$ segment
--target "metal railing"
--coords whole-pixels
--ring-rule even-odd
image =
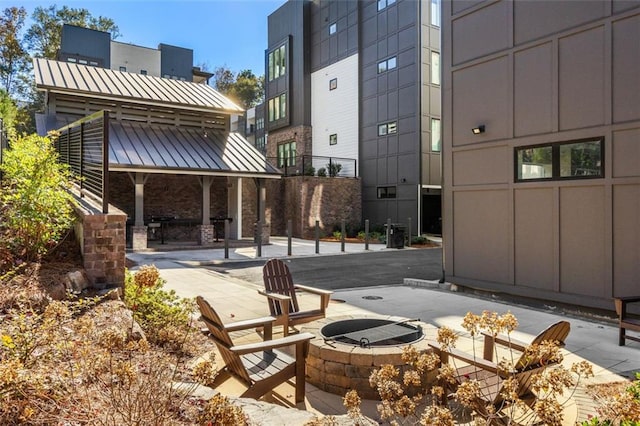
[[[105,111],[100,111],[57,130],[58,134],[55,140],[55,146],[58,153],[60,162],[68,164],[80,188],[81,198],[88,192],[102,201],[102,213],[108,213],[108,151],[109,127],[108,123],[109,117]]]
[[[302,156],[292,156],[281,158],[267,157],[268,161],[275,166],[282,172],[284,176],[297,176],[302,175],[324,177],[357,177],[357,160],[350,158],[331,157],[323,156],[300,155]]]

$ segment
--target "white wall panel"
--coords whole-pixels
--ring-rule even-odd
[[[149,48],[128,44],[116,42],[111,42],[111,69],[118,70],[121,66],[126,67],[126,72],[140,73],[141,70],[146,70],[148,75],[161,77],[161,52],[156,49]]]
[[[311,95],[312,151],[314,156],[336,157],[358,159],[358,119],[359,115],[358,100],[358,55],[352,55],[345,59],[317,71],[311,74]],[[337,89],[329,90],[330,80],[337,78]],[[337,144],[331,146],[329,142],[331,134],[337,134]],[[347,165],[343,163],[343,169]]]

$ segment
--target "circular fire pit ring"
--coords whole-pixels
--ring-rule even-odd
[[[306,324],[300,330],[314,334],[315,338],[311,340],[306,365],[307,381],[321,390],[342,396],[352,389],[356,389],[362,399],[379,399],[378,392],[369,385],[369,377],[374,370],[385,364],[395,365],[403,373],[406,367],[402,359],[403,348],[409,345],[414,346],[419,352],[432,351],[427,342],[436,338],[436,327],[414,320],[400,317],[365,315],[327,318]],[[395,328],[405,334],[404,342],[393,340],[379,341],[362,345],[358,335],[365,329],[373,330],[377,327]],[[344,341],[339,337],[349,333],[353,338]]]

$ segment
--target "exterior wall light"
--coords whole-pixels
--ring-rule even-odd
[[[480,125],[472,129],[472,133],[476,135],[479,134],[484,133],[485,131],[485,127],[484,125]]]

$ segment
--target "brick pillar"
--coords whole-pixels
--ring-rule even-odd
[[[80,236],[82,243],[84,268],[90,281],[95,288],[120,288],[124,287],[126,242],[126,215],[121,213],[113,214],[81,214],[79,223],[81,232]]]
[[[214,225],[199,225],[198,227],[199,231],[198,236],[198,245],[208,245],[213,243],[215,239],[215,229]]]
[[[131,226],[132,240],[132,250],[142,250],[147,249],[147,226]]]

